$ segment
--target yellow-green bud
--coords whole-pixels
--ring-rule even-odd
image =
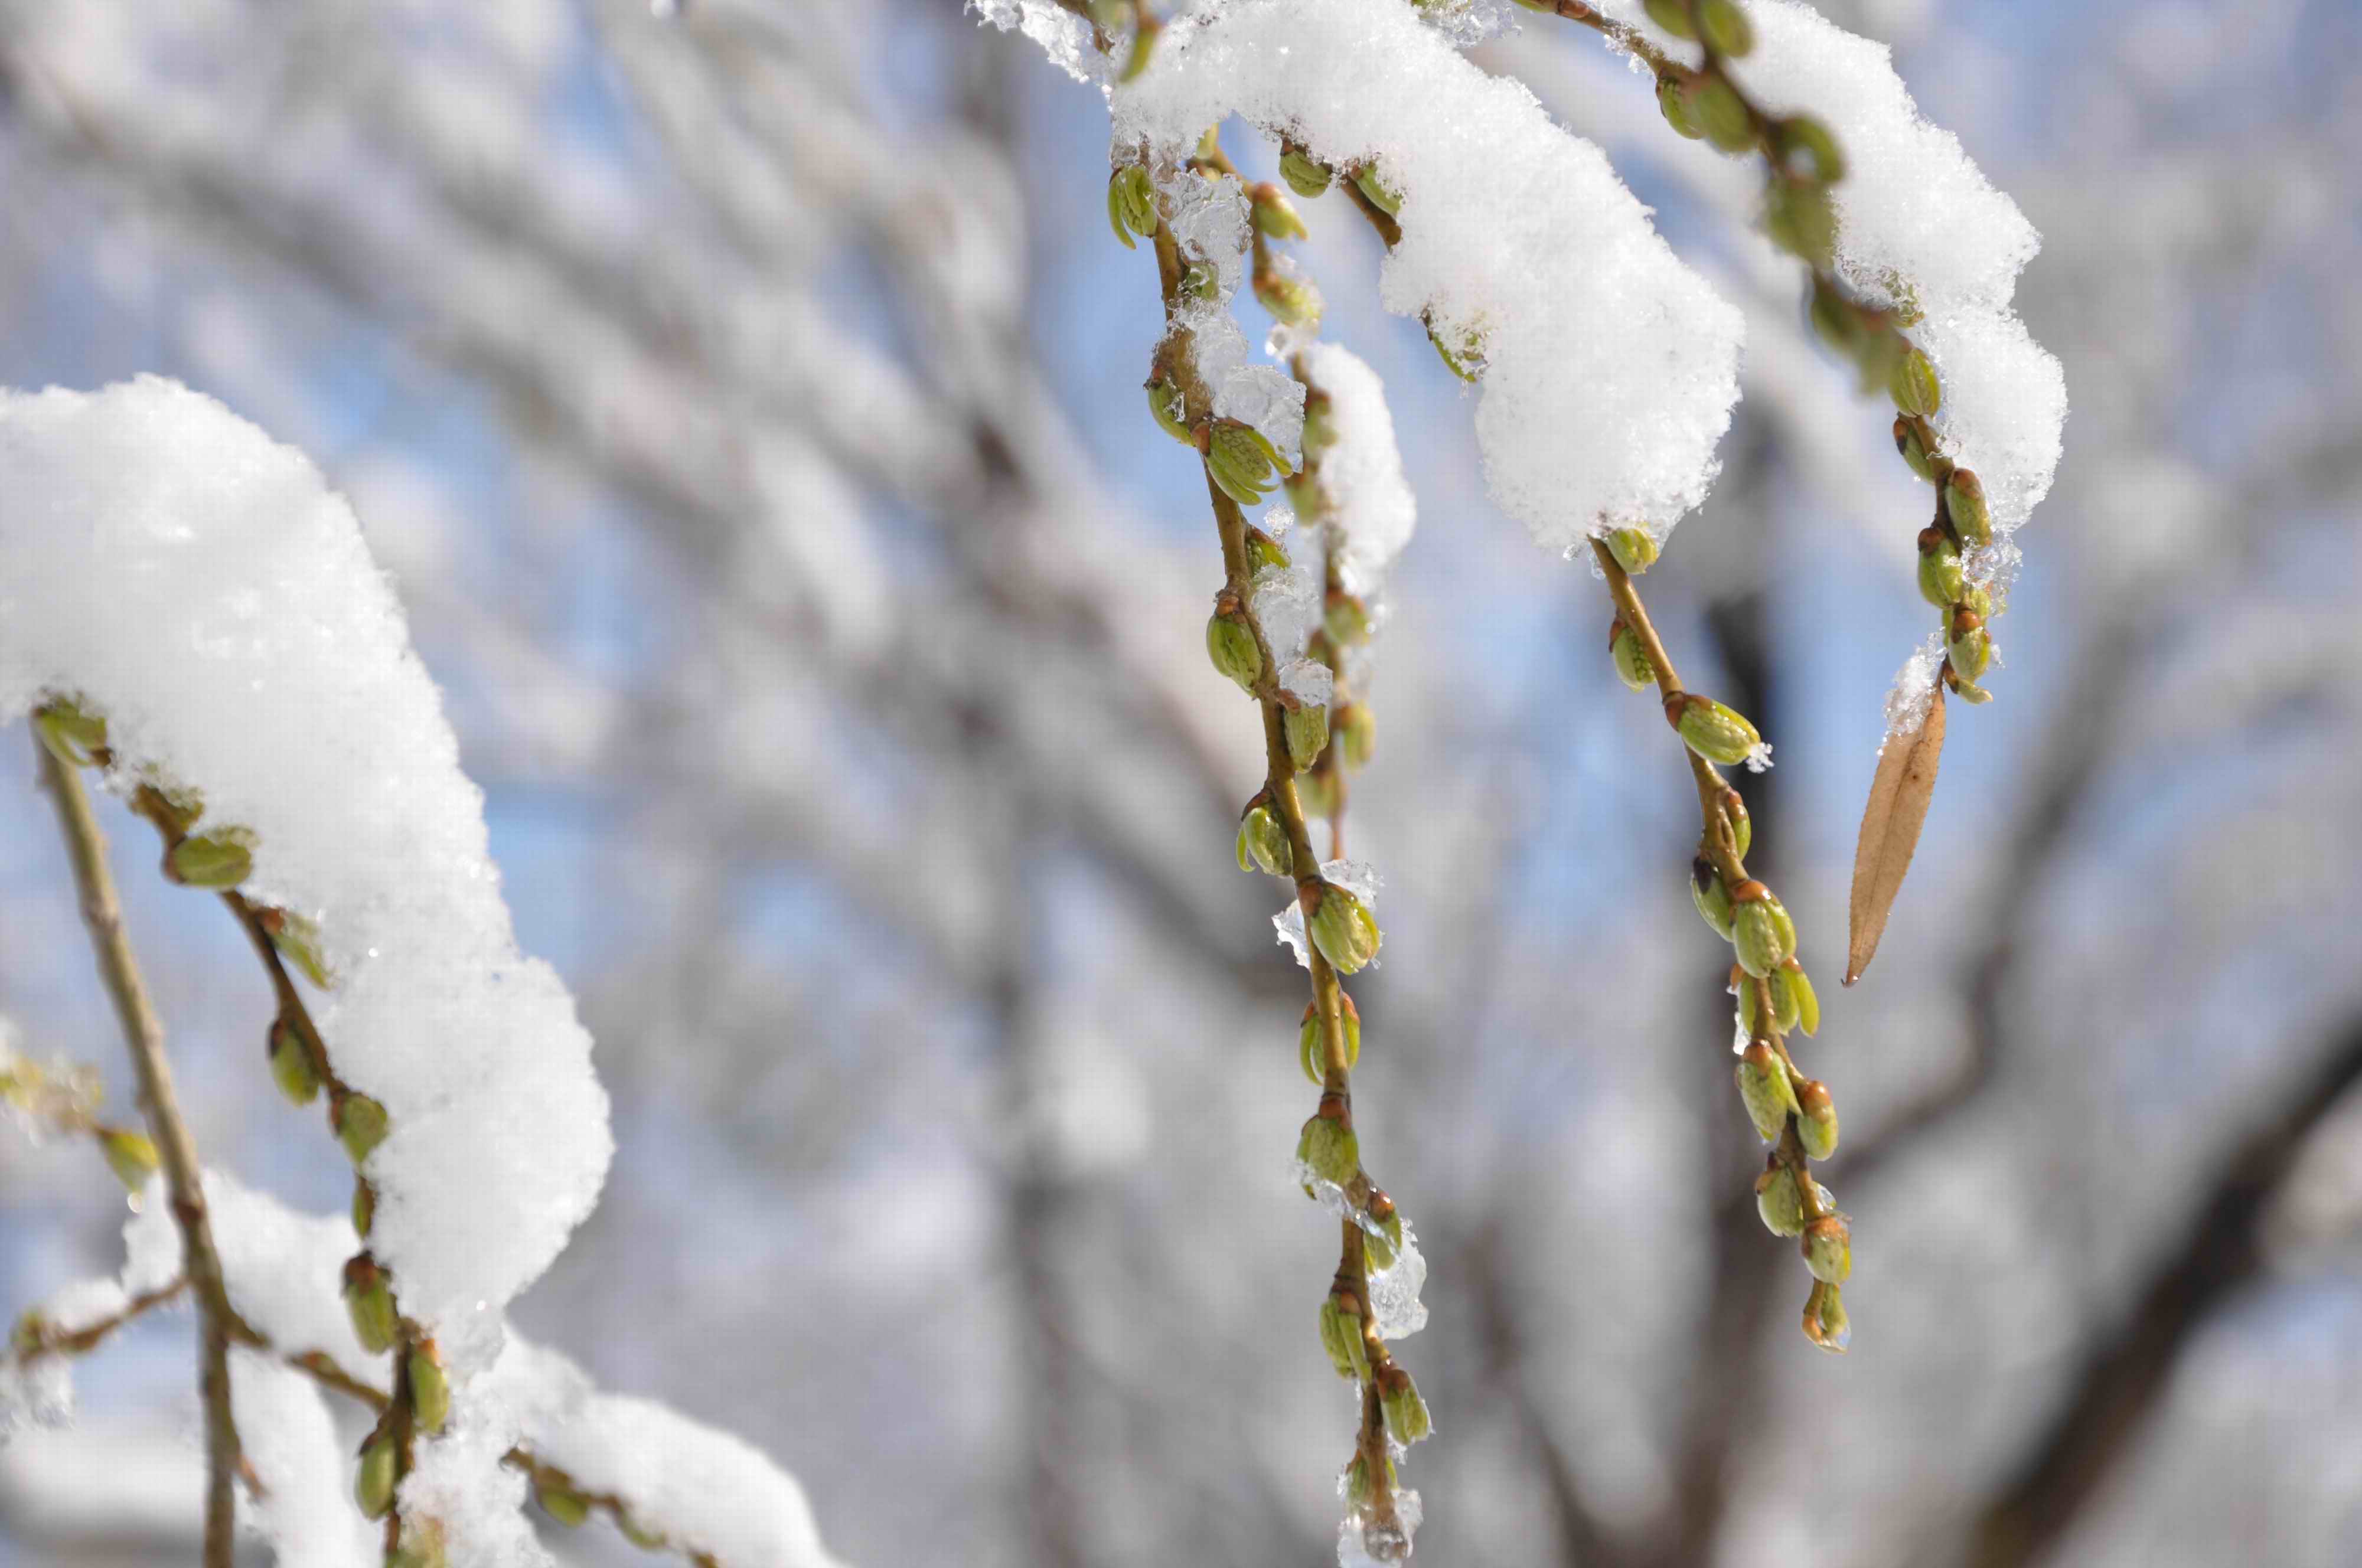
[[[1323,628],[1330,642],[1339,647],[1356,646],[1366,641],[1370,634],[1367,609],[1359,598],[1341,590],[1330,590],[1324,600]]]
[[[1158,427],[1176,440],[1187,445],[1195,445],[1195,438],[1186,424],[1186,401],[1181,387],[1168,376],[1159,376],[1145,383],[1150,411]]]
[[[1732,939],[1739,962],[1749,974],[1759,978],[1766,977],[1796,951],[1794,924],[1781,902],[1760,881],[1749,880],[1730,890],[1733,907]]]
[[[365,1179],[357,1177],[350,1207],[350,1218],[356,1233],[365,1239],[370,1234],[373,1222],[375,1200],[374,1190]]]
[[[1288,145],[1284,148],[1279,165],[1282,177],[1295,194],[1309,199],[1322,195],[1330,187],[1334,174],[1329,168],[1312,158],[1298,147]]]
[[[1404,1222],[1389,1198],[1382,1191],[1373,1188],[1368,1209],[1375,1226],[1363,1228],[1363,1243],[1368,1270],[1382,1273],[1394,1267],[1403,1244]]]
[[[1889,392],[1895,405],[1903,414],[1924,417],[1937,412],[1941,403],[1941,383],[1933,364],[1924,351],[1914,345],[1898,358],[1889,374]]]
[[[344,1268],[343,1294],[356,1338],[370,1353],[381,1353],[392,1348],[399,1333],[396,1309],[383,1272],[366,1253],[349,1259]]]
[[[1298,326],[1318,323],[1323,309],[1323,299],[1317,286],[1307,278],[1280,271],[1275,267],[1256,271],[1252,281],[1255,296],[1272,316],[1280,321]]]
[[[1243,506],[1259,504],[1274,480],[1275,470],[1289,471],[1272,444],[1251,425],[1236,420],[1222,419],[1211,423],[1201,440],[1207,469],[1225,493]]]
[[[1124,64],[1119,75],[1120,83],[1132,83],[1144,72],[1152,60],[1155,45],[1164,25],[1154,15],[1144,10],[1138,10],[1132,41]]]
[[[49,1332],[49,1320],[37,1309],[28,1309],[17,1320],[10,1331],[9,1343],[10,1353],[20,1360],[29,1360],[45,1347]]]
[[[1777,1142],[1790,1114],[1797,1110],[1797,1100],[1783,1062],[1767,1043],[1752,1042],[1740,1058],[1735,1073],[1738,1090],[1751,1121],[1760,1136],[1767,1143]]]
[[[1325,1085],[1326,1054],[1324,1033],[1316,1004],[1308,1003],[1299,1027],[1300,1065],[1308,1079],[1316,1086]],[[1361,1045],[1361,1023],[1355,1003],[1340,989],[1341,1018],[1345,1066],[1349,1072],[1357,1065]]]
[[[1348,1507],[1356,1512],[1367,1508],[1373,1500],[1373,1484],[1366,1455],[1358,1452],[1346,1470],[1343,1482]],[[1391,1456],[1383,1459],[1385,1484],[1390,1493],[1397,1487],[1398,1478],[1396,1463]]]
[[[1827,346],[1850,359],[1858,355],[1863,334],[1863,323],[1859,310],[1822,277],[1816,276],[1808,314],[1816,331]]]
[[[1351,1183],[1359,1169],[1357,1136],[1341,1118],[1315,1113],[1301,1128],[1296,1160],[1317,1178],[1341,1187]]]
[[[330,988],[335,982],[320,949],[318,928],[306,918],[275,908],[262,910],[257,917],[281,957],[294,964],[314,986],[322,989]]]
[[[1679,39],[1694,40],[1697,36],[1686,0],[1645,0],[1644,7],[1649,17],[1665,31]]]
[[[320,1085],[311,1056],[292,1017],[282,1013],[273,1023],[269,1032],[269,1062],[274,1083],[292,1104],[299,1107],[310,1104],[318,1095]]]
[[[1935,459],[1922,437],[1920,426],[1913,420],[1899,414],[1893,423],[1893,433],[1897,450],[1912,471],[1922,479],[1933,481],[1936,478]]]
[[[1816,1280],[1840,1286],[1850,1274],[1849,1229],[1843,1216],[1828,1215],[1809,1222],[1805,1231],[1800,1248]]]
[[[1971,547],[1981,547],[1991,542],[1992,533],[1989,510],[1982,484],[1973,470],[1954,468],[1944,487],[1945,508],[1953,528],[1963,544]]]
[[[1275,184],[1264,181],[1250,187],[1253,222],[1257,230],[1271,237],[1284,239],[1304,239],[1308,237],[1308,229],[1299,215]]]
[[[1992,600],[1989,590],[1982,586],[1971,585],[1963,591],[1959,602],[1962,608],[1982,619],[1989,620],[1993,613]]]
[[[1942,529],[1931,525],[1919,533],[1918,586],[1924,599],[1938,608],[1948,608],[1961,598],[1965,586],[1962,563],[1959,548]]]
[[[368,1439],[361,1451],[355,1485],[355,1499],[365,1518],[383,1518],[392,1507],[398,1477],[399,1446],[392,1430],[380,1429]]]
[[[1724,704],[1695,695],[1678,694],[1667,700],[1667,712],[1686,745],[1709,761],[1727,766],[1741,763],[1760,745],[1760,735],[1749,721]]]
[[[1795,1175],[1785,1164],[1774,1164],[1759,1176],[1754,1186],[1760,1218],[1773,1235],[1784,1238],[1801,1237],[1806,1221],[1802,1194]]]
[[[1339,974],[1349,976],[1359,971],[1376,955],[1382,940],[1379,925],[1364,902],[1348,889],[1324,880],[1318,890],[1318,901],[1309,922],[1311,939],[1320,953]]]
[[[1807,1079],[1796,1088],[1799,1108],[1798,1123],[1800,1141],[1807,1155],[1816,1161],[1826,1161],[1833,1155],[1838,1142],[1838,1123],[1832,1099],[1827,1086],[1819,1080]]]
[[[536,1502],[554,1520],[568,1528],[579,1527],[589,1515],[589,1499],[555,1481],[536,1482],[535,1492]]]
[[[1777,245],[1816,267],[1826,266],[1833,254],[1838,223],[1827,188],[1815,182],[1775,178],[1767,191],[1764,223],[1766,235]]]
[[[1610,634],[1611,660],[1620,680],[1629,689],[1636,691],[1647,689],[1656,681],[1654,667],[1637,635],[1619,616],[1611,624]]]
[[[1185,267],[1177,286],[1179,293],[1209,303],[1215,303],[1220,299],[1221,289],[1219,271],[1210,263],[1203,260],[1192,260]]]
[[[1283,727],[1289,756],[1297,770],[1300,772],[1312,767],[1327,745],[1329,738],[1329,713],[1325,704],[1299,702],[1292,707],[1286,707]]]
[[[1128,248],[1135,248],[1134,235],[1148,236],[1155,234],[1158,223],[1153,186],[1147,170],[1141,164],[1124,164],[1113,170],[1108,185],[1107,208],[1110,226],[1117,238]]]
[[[1336,810],[1339,801],[1332,770],[1316,770],[1297,776],[1297,785],[1299,806],[1308,820],[1331,816]]]
[[[33,717],[39,738],[61,762],[72,767],[93,766],[108,743],[105,719],[89,714],[74,701],[60,699],[44,705]]]
[[[651,1527],[641,1524],[628,1514],[619,1514],[616,1520],[618,1529],[627,1540],[639,1548],[651,1551],[664,1548],[668,1543],[668,1539],[661,1531]]]
[[[389,1132],[389,1120],[382,1105],[369,1096],[352,1093],[335,1102],[331,1109],[332,1123],[352,1163],[358,1167],[384,1139]]]
[[[1390,215],[1399,215],[1403,198],[1401,193],[1385,180],[1374,162],[1359,165],[1352,172],[1352,178],[1357,187],[1372,204]]]
[[[1349,767],[1357,771],[1367,765],[1374,750],[1374,719],[1371,708],[1364,702],[1354,701],[1343,704],[1336,712],[1333,722],[1340,734],[1343,759]]]
[[[432,1341],[423,1342],[412,1350],[407,1364],[412,1405],[418,1425],[430,1433],[440,1433],[447,1423],[449,1411],[449,1390],[447,1378]]]
[[[1726,787],[1719,801],[1731,829],[1736,857],[1743,860],[1751,847],[1751,818],[1742,798],[1737,790]]]
[[[1767,988],[1772,1004],[1774,1027],[1783,1035],[1796,1028],[1799,1021],[1799,1004],[1788,967],[1784,966],[1773,970],[1767,979]]]
[[[1367,1380],[1369,1369],[1358,1301],[1341,1291],[1324,1298],[1319,1314],[1319,1331],[1322,1343],[1340,1376],[1357,1383]]]
[[[130,1194],[136,1196],[144,1190],[149,1179],[159,1167],[159,1154],[153,1143],[145,1133],[115,1128],[102,1133],[99,1140],[104,1156],[111,1170]]]
[[[1750,51],[1754,41],[1751,24],[1733,0],[1698,0],[1697,17],[1699,30],[1704,41],[1715,51],[1735,58],[1743,57]]]
[[[1693,899],[1702,918],[1727,942],[1732,934],[1732,905],[1727,890],[1713,863],[1702,856],[1694,860],[1691,882]]]
[[[1816,1281],[1804,1311],[1803,1324],[1805,1334],[1818,1347],[1835,1353],[1843,1353],[1849,1342],[1849,1321],[1841,1301],[1841,1292],[1836,1285]]]
[[[1262,656],[1253,630],[1232,600],[1228,607],[1217,609],[1207,624],[1207,647],[1215,669],[1251,693],[1263,673]]]
[[[1642,575],[1659,558],[1660,547],[1658,541],[1645,530],[1633,527],[1614,529],[1606,538],[1610,551],[1628,575]]]
[[[210,889],[233,889],[250,874],[255,836],[248,829],[232,827],[182,839],[170,849],[166,863],[167,875],[173,880],[188,886]]]
[[[1443,363],[1459,380],[1473,384],[1478,379],[1485,365],[1485,348],[1482,337],[1473,332],[1458,335],[1456,346],[1437,331],[1431,321],[1426,323],[1429,341]]]
[[[1716,73],[1702,72],[1692,78],[1685,89],[1690,113],[1711,145],[1727,153],[1745,152],[1754,144],[1754,128],[1748,108],[1732,85]]]
[[[1794,998],[1795,1008],[1794,1025],[1808,1036],[1817,1035],[1820,1019],[1816,995],[1809,977],[1798,960],[1793,955],[1786,959],[1772,977],[1775,992],[1783,984]]]
[[[1429,1436],[1432,1430],[1429,1411],[1409,1375],[1399,1367],[1389,1367],[1380,1377],[1381,1403],[1385,1419],[1395,1441],[1407,1447]]]
[[[1250,525],[1244,531],[1245,552],[1250,576],[1255,575],[1266,569],[1285,570],[1290,564],[1289,558],[1277,541],[1259,527]]]
[[[1962,606],[1955,610],[1950,619],[1948,654],[1955,670],[1962,679],[1973,682],[1981,678],[1990,665],[1992,654],[1992,640],[1982,617]]]
[[[1779,123],[1775,131],[1782,169],[1793,177],[1813,179],[1826,184],[1841,179],[1847,167],[1841,149],[1826,125],[1810,116],[1795,116]]]
[[[1700,139],[1705,133],[1692,108],[1685,80],[1681,76],[1669,72],[1657,78],[1657,96],[1661,114],[1670,127],[1685,139]]]
[[[1237,863],[1243,871],[1260,870],[1274,876],[1292,876],[1293,857],[1285,825],[1271,807],[1267,792],[1257,796],[1242,814],[1236,844]]]

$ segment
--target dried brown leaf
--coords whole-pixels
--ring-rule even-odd
[[[1940,680],[1936,684],[1925,720],[1917,731],[1890,738],[1880,757],[1860,827],[1850,890],[1849,954],[1844,985],[1852,986],[1868,967],[1877,949],[1893,903],[1911,865],[1937,779],[1946,727],[1944,688]]]

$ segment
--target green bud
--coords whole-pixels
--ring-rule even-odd
[[[1300,772],[1312,767],[1328,745],[1330,723],[1326,704],[1301,702],[1294,707],[1285,707],[1283,727],[1288,752],[1297,770]]]
[[[1941,528],[1931,526],[1921,531],[1917,540],[1919,551],[1918,586],[1924,599],[1939,608],[1948,608],[1960,599],[1965,587],[1962,562],[1959,548]]]
[[[1628,689],[1636,691],[1645,690],[1656,681],[1654,667],[1637,635],[1620,617],[1612,622],[1610,632],[1611,660],[1619,679]]]
[[[1785,1165],[1774,1164],[1759,1176],[1754,1187],[1760,1220],[1773,1235],[1784,1238],[1801,1237],[1806,1222],[1803,1197],[1794,1173]]]
[[[1705,133],[1691,106],[1685,81],[1680,76],[1669,72],[1657,78],[1657,96],[1661,114],[1671,127],[1686,139],[1700,139]]]
[[[1365,767],[1373,756],[1374,746],[1374,719],[1371,708],[1364,702],[1353,701],[1341,705],[1334,716],[1334,723],[1340,734],[1342,756],[1348,767],[1357,771]]]
[[[1323,309],[1323,299],[1316,284],[1304,277],[1270,268],[1256,271],[1252,282],[1255,296],[1270,315],[1281,322],[1299,326],[1318,323]]]
[[[1363,1241],[1365,1259],[1368,1270],[1382,1273],[1394,1267],[1403,1246],[1404,1221],[1384,1193],[1374,1189],[1370,1204],[1370,1210],[1375,1228],[1364,1227]]]
[[[1773,970],[1767,979],[1767,988],[1772,1004],[1774,1027],[1783,1035],[1795,1029],[1799,1021],[1799,1003],[1788,968],[1784,966]]]
[[[661,1531],[641,1524],[627,1514],[619,1514],[616,1522],[620,1532],[635,1545],[644,1550],[658,1550],[668,1545],[668,1540]]]
[[[1962,679],[1973,682],[1979,679],[1990,665],[1992,648],[1991,636],[1981,616],[1960,606],[1951,615],[1948,653],[1955,670]]]
[[[1311,938],[1322,955],[1339,974],[1349,976],[1359,971],[1374,956],[1382,942],[1380,928],[1365,903],[1349,889],[1323,880],[1319,890],[1318,902],[1309,922]]]
[[[1319,1313],[1319,1331],[1322,1343],[1340,1376],[1357,1383],[1367,1380],[1369,1369],[1358,1301],[1350,1296],[1336,1292],[1324,1298]]]
[[[130,1130],[114,1129],[101,1132],[99,1140],[103,1154],[111,1170],[129,1193],[136,1197],[144,1190],[149,1179],[160,1166],[159,1155],[153,1142],[145,1134]]]
[[[1826,187],[1811,182],[1776,179],[1767,190],[1764,222],[1765,233],[1775,244],[1817,268],[1827,266],[1833,253],[1838,226],[1834,207]]]
[[[1694,859],[1691,884],[1694,901],[1701,916],[1726,942],[1732,937],[1732,906],[1728,892],[1714,865],[1705,856]]]
[[[1719,702],[1692,694],[1668,699],[1668,709],[1680,705],[1674,716],[1677,731],[1691,749],[1710,761],[1727,766],[1744,762],[1760,745],[1760,734],[1746,718]]]
[[[1259,527],[1250,525],[1244,531],[1245,552],[1250,577],[1267,569],[1286,569],[1290,564],[1288,556],[1276,540]]]
[[[181,839],[167,855],[166,872],[171,879],[187,886],[209,889],[230,889],[244,881],[252,870],[251,852],[257,838],[249,830],[233,827]]]
[[[1895,405],[1903,414],[1923,417],[1935,414],[1941,404],[1941,384],[1937,372],[1925,352],[1914,345],[1896,360],[1889,375],[1889,392]]]
[[[1757,1132],[1767,1143],[1777,1142],[1789,1116],[1797,1110],[1797,1100],[1783,1062],[1769,1044],[1760,1041],[1751,1043],[1737,1065],[1736,1078],[1740,1096]]]
[[[1195,259],[1185,267],[1178,283],[1178,291],[1185,295],[1209,303],[1219,303],[1221,293],[1220,272],[1212,263]]]
[[[1308,463],[1334,446],[1337,436],[1330,411],[1330,398],[1317,389],[1308,388],[1306,395],[1302,433],[1300,438],[1302,450]]]
[[[1400,193],[1388,183],[1374,162],[1360,165],[1352,172],[1352,178],[1357,187],[1372,204],[1390,215],[1399,215],[1403,198]]]
[[[1898,415],[1893,423],[1893,434],[1897,451],[1914,473],[1924,480],[1935,480],[1935,459],[1920,436],[1920,426],[1909,417]]]
[[[1275,183],[1264,182],[1250,188],[1253,221],[1257,231],[1275,238],[1301,240],[1308,237],[1308,229],[1300,215]]]
[[[1808,314],[1818,337],[1835,350],[1850,359],[1858,357],[1864,336],[1864,326],[1860,311],[1826,280],[1816,276]]]
[[[1816,994],[1807,974],[1794,955],[1785,960],[1773,977],[1776,984],[1783,981],[1793,993],[1796,1009],[1795,1025],[1807,1036],[1817,1035],[1820,1020]]]
[[[1750,976],[1765,978],[1796,951],[1794,924],[1779,900],[1760,882],[1750,880],[1731,890],[1733,915],[1732,938],[1739,962]]]
[[[1106,197],[1109,225],[1117,238],[1128,248],[1135,248],[1134,235],[1152,236],[1157,231],[1158,220],[1153,185],[1146,167],[1139,164],[1124,164],[1112,171]]]
[[[373,1221],[375,1200],[374,1190],[365,1179],[357,1177],[350,1207],[350,1219],[357,1235],[366,1238],[370,1233]]]
[[[1302,1127],[1297,1154],[1297,1162],[1318,1178],[1343,1188],[1359,1173],[1358,1143],[1354,1132],[1342,1120],[1315,1113]]]
[[[1334,174],[1328,167],[1313,159],[1298,147],[1289,145],[1284,148],[1279,165],[1281,175],[1291,190],[1297,195],[1308,199],[1319,197],[1330,188]]]
[[[1693,22],[1687,0],[1645,0],[1644,7],[1649,17],[1661,28],[1678,39],[1694,39],[1698,36]]]
[[[362,1448],[355,1486],[355,1498],[364,1517],[372,1519],[383,1518],[392,1509],[398,1478],[399,1446],[392,1432],[381,1428],[369,1438]]]
[[[1826,1085],[1818,1080],[1807,1079],[1796,1088],[1799,1109],[1798,1125],[1800,1140],[1807,1155],[1816,1161],[1826,1161],[1833,1155],[1838,1141],[1838,1124],[1831,1096]]]
[[[1270,805],[1267,793],[1259,795],[1242,813],[1236,844],[1237,863],[1242,871],[1259,870],[1274,876],[1292,876],[1293,861],[1292,851],[1284,823]]]
[[[1816,1281],[1812,1288],[1804,1314],[1804,1330],[1807,1337],[1819,1347],[1834,1353],[1843,1353],[1849,1342],[1849,1321],[1841,1301],[1840,1290],[1836,1285]]]
[[[1815,180],[1827,184],[1843,178],[1846,163],[1841,149],[1827,126],[1810,116],[1795,116],[1779,123],[1774,131],[1783,171],[1794,178]]]
[[[1809,1222],[1805,1231],[1800,1247],[1814,1278],[1833,1286],[1841,1286],[1850,1274],[1849,1229],[1843,1216],[1828,1215]]]
[[[1612,556],[1628,575],[1642,575],[1659,558],[1660,547],[1658,541],[1645,530],[1632,527],[1617,528],[1606,536]]]
[[[1955,532],[1965,546],[1980,548],[1991,542],[1992,533],[1989,511],[1981,481],[1971,469],[1954,468],[1945,483],[1944,493],[1946,511]]]
[[[337,1135],[344,1145],[353,1165],[357,1167],[365,1162],[370,1153],[384,1141],[389,1130],[389,1119],[381,1104],[367,1095],[349,1094],[331,1105],[331,1115]]]
[[[274,1021],[269,1032],[269,1061],[273,1081],[291,1104],[300,1107],[310,1104],[319,1094],[320,1082],[300,1032],[291,1018],[283,1013]]]
[[[1209,472],[1227,495],[1242,505],[1258,505],[1274,480],[1274,473],[1289,471],[1272,444],[1250,425],[1224,418],[1210,425],[1204,437],[1204,458]]]
[[[1956,670],[1952,689],[1964,701],[1980,705],[1992,701],[1992,694],[1971,680],[1958,679]]]
[[[1151,414],[1159,428],[1177,441],[1194,446],[1195,438],[1186,424],[1186,399],[1178,383],[1167,376],[1160,376],[1145,383]]]
[[[587,1498],[555,1481],[541,1481],[535,1485],[535,1501],[554,1520],[568,1528],[579,1527],[587,1518],[590,1506]]]
[[[1344,1478],[1344,1489],[1349,1508],[1357,1512],[1368,1507],[1373,1498],[1373,1485],[1366,1455],[1358,1453],[1348,1465]],[[1383,1459],[1385,1484],[1390,1492],[1397,1487],[1398,1478],[1395,1461],[1389,1456]]]
[[[1708,47],[1716,52],[1735,58],[1743,57],[1750,51],[1754,41],[1751,24],[1733,0],[1698,0],[1697,18],[1700,34]]]
[[[414,1347],[407,1363],[409,1385],[413,1408],[418,1425],[430,1433],[441,1433],[447,1420],[449,1410],[449,1389],[447,1375],[431,1341]]]
[[[372,1354],[391,1351],[398,1337],[398,1322],[395,1305],[384,1273],[365,1252],[348,1260],[344,1269],[343,1294],[357,1340]]]
[[[1410,1375],[1398,1367],[1391,1367],[1380,1377],[1381,1401],[1385,1419],[1395,1441],[1407,1447],[1429,1436],[1432,1430],[1430,1415]]]
[[[1359,598],[1341,590],[1330,590],[1324,600],[1323,628],[1332,645],[1341,647],[1357,646],[1366,641],[1370,634],[1367,609]]]
[[[1230,608],[1218,608],[1207,624],[1207,646],[1216,670],[1251,693],[1263,674],[1263,660],[1253,632],[1232,601]]]
[[[270,936],[274,948],[285,961],[292,963],[316,988],[328,989],[335,982],[321,950],[317,927],[306,918],[276,908],[263,910],[257,918]]]
[[[1325,1085],[1325,1042],[1317,1006],[1308,1003],[1299,1027],[1300,1064],[1308,1079],[1317,1087]],[[1361,1045],[1362,1030],[1356,1005],[1340,989],[1340,999],[1345,1065],[1349,1073],[1357,1065]]]
[[[1971,585],[1964,590],[1958,602],[1962,608],[1982,619],[1989,621],[1993,613],[1992,600],[1989,590],[1981,586]]]
[[[1736,856],[1742,861],[1751,847],[1751,819],[1743,799],[1737,790],[1726,787],[1720,799],[1721,807],[1730,825]]]
[[[1888,386],[1896,362],[1907,352],[1909,345],[1882,320],[1873,316],[1864,318],[1861,335],[1854,345],[1854,357],[1859,372],[1859,388],[1865,393]]]
[[[1741,153],[1752,147],[1754,140],[1754,127],[1746,105],[1733,86],[1716,73],[1702,72],[1693,77],[1686,87],[1689,111],[1710,144],[1727,153]]]
[[[1299,805],[1308,820],[1331,816],[1337,809],[1339,800],[1332,771],[1316,770],[1297,776],[1297,784]]]
[[[41,707],[33,717],[39,738],[61,761],[71,767],[95,766],[98,755],[107,747],[107,732],[105,718],[90,715],[72,700],[57,699]]]
[[[1144,10],[1137,12],[1134,34],[1125,62],[1119,75],[1120,83],[1129,83],[1138,79],[1145,71],[1152,61],[1155,45],[1164,25],[1155,16]]]

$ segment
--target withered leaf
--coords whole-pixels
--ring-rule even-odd
[[[1881,755],[1861,823],[1850,889],[1849,953],[1844,985],[1852,986],[1868,967],[1882,936],[1891,909],[1910,867],[1937,780],[1946,728],[1945,692],[1940,679],[1935,686],[1925,720],[1917,732],[1891,737]]]

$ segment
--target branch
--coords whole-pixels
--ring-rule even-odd
[[[159,1153],[199,1310],[201,1354],[199,1386],[206,1435],[207,1468],[204,1552],[204,1568],[231,1568],[234,1551],[235,1484],[241,1459],[231,1404],[227,1355],[230,1339],[252,1337],[229,1304],[206,1213],[194,1143],[180,1110],[163,1041],[163,1032],[128,944],[99,825],[77,776],[39,736],[37,719],[35,742],[44,787],[50,795],[71,857],[83,914],[139,1083],[139,1098]]]

